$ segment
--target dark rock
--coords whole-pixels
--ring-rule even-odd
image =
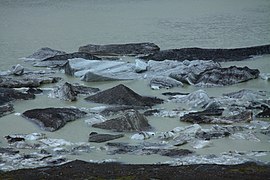
[[[169,96],[182,95],[188,95],[189,93],[173,92],[165,92],[161,94],[165,96]]]
[[[99,134],[95,132],[91,132],[93,133],[90,133],[88,141],[91,142],[101,143],[104,142],[116,139],[123,137],[125,136],[122,134],[113,135],[111,134]]]
[[[162,155],[162,156],[177,157],[186,156],[191,154],[194,153],[194,152],[187,149],[161,149],[158,154]]]
[[[247,81],[249,80],[258,78],[260,73],[258,69],[250,69],[247,67],[242,67],[230,66],[232,67],[224,68],[218,68],[207,70],[204,71],[197,75],[195,74],[193,75],[189,74],[187,82],[190,84],[193,84],[199,86],[220,86],[231,85]],[[181,80],[186,79],[186,74],[178,74],[177,79],[181,81]]]
[[[81,80],[83,81],[90,82],[96,82],[111,81],[115,81],[126,80],[124,79],[113,78],[111,77],[99,74],[93,73],[95,72],[88,71],[88,73],[87,71]]]
[[[50,165],[58,165],[63,163],[67,161],[67,159],[65,158],[57,158],[59,159],[48,161],[47,164]]]
[[[216,118],[218,117],[212,117],[204,115],[202,115],[194,113],[185,114],[184,116],[180,117],[180,120],[186,122],[190,122],[196,124],[205,123],[207,124],[212,123],[229,124],[237,122],[248,122],[252,121],[253,117],[253,115],[252,111],[243,111],[245,112],[240,112],[239,114],[231,116],[226,117],[222,117]]]
[[[247,89],[242,89],[242,90],[235,92],[227,93],[223,94],[223,96],[227,96],[228,97],[238,99],[245,99],[251,101],[265,98],[266,96],[266,92],[264,91],[258,91],[258,92]]]
[[[221,67],[220,63],[212,61],[205,61],[201,60],[189,61],[186,60],[186,61],[181,62],[182,64],[182,68],[180,68],[176,69],[169,74],[169,78],[170,77],[177,80],[182,82],[183,83],[190,84],[194,85],[194,81],[198,78],[200,74],[208,70],[211,70],[221,68]],[[181,66],[177,66],[180,67],[181,67]],[[166,62],[165,60],[164,62]]]
[[[269,136],[270,136],[270,129],[269,128],[265,130],[260,131],[262,132],[261,133],[266,135]]]
[[[224,110],[225,109],[218,109],[208,108],[202,111],[196,112],[192,112],[188,114],[194,115],[198,115],[209,116],[221,116]]]
[[[148,147],[149,146],[139,145],[132,145],[125,143],[119,143],[115,142],[117,143],[107,143],[108,146],[116,149],[110,151],[111,154],[124,154],[141,155],[145,155],[158,154],[162,156],[177,157],[179,157],[189,155],[193,153],[194,152],[186,149],[167,149],[163,147],[158,147],[160,146],[155,147],[152,145]]]
[[[1,88],[0,86],[0,102],[3,101],[10,102],[8,101],[17,100],[25,100],[34,99],[35,97],[35,95],[27,93],[23,93],[19,91],[9,88]]]
[[[104,109],[100,111],[100,114],[104,116],[109,116],[116,115],[122,113],[127,110],[133,109],[137,109],[132,106],[128,106],[124,105],[121,106],[115,106],[107,107]]]
[[[265,99],[267,100],[263,100],[262,103],[269,108],[270,106],[270,99]]]
[[[73,85],[67,82],[65,82],[65,83],[54,90],[51,94],[52,97],[60,98],[60,99],[68,101],[76,101],[77,99],[77,95],[80,94],[85,94],[89,95],[94,93],[100,90],[98,88],[94,88],[85,86],[77,85]]]
[[[72,85],[69,83],[65,82],[57,91],[57,94],[60,99],[70,101],[76,101],[77,99],[77,94],[74,90]]]
[[[49,131],[55,131],[63,127],[66,123],[77,119],[82,117],[86,115],[86,113],[85,112],[78,109],[72,108],[47,108],[43,109],[36,109],[28,110],[23,113],[23,117],[32,120],[38,124],[39,124],[42,129]]]
[[[240,112],[237,114],[232,116],[226,117],[225,118],[234,122],[249,122],[253,120],[253,112],[251,111],[242,111],[244,112]]]
[[[161,111],[157,109],[150,109],[152,110],[148,110],[143,113],[145,116],[152,116],[156,113],[159,113]]]
[[[189,60],[213,60],[218,62],[237,61],[238,61],[250,58],[255,55],[257,55],[270,54],[270,45],[261,45],[263,46],[258,46],[242,48],[230,49],[213,49],[193,48],[171,49],[168,50],[158,51],[154,53],[144,57],[142,57],[142,59],[151,60],[155,60],[160,61],[168,59],[169,60],[176,60],[180,61]]]
[[[201,115],[193,114],[185,114],[184,116],[180,117],[180,121],[193,123],[195,124],[206,123],[210,123],[214,120],[210,117]]]
[[[4,105],[11,101],[13,99],[7,98],[7,99],[2,96],[0,96],[0,105]]]
[[[14,75],[19,76],[23,74],[24,72],[24,67],[19,64],[15,65],[17,66],[12,66],[11,70],[10,68],[10,73]]]
[[[21,137],[11,136],[9,135],[4,137],[7,139],[8,143],[12,143],[20,141],[25,141],[25,138]]]
[[[152,127],[148,124],[148,120],[141,114],[138,111],[134,110],[127,110],[119,117],[112,119],[106,121],[101,123],[95,124],[93,124],[93,127],[98,128],[112,130],[120,132],[126,131],[124,132],[135,131],[143,131],[148,130]]]
[[[14,155],[19,153],[20,152],[11,148],[4,148],[0,147],[0,154],[5,154],[3,153],[7,154]]]
[[[243,131],[245,129],[241,126],[237,126],[229,125],[224,126],[214,125],[210,128],[212,129],[204,130],[200,130],[195,133],[195,137],[201,139],[207,140],[220,138],[227,137],[239,131]]]
[[[60,55],[55,55],[55,56],[44,59],[42,61],[34,63],[34,66],[43,67],[62,67],[66,62],[67,64],[68,59],[78,58],[82,58],[88,60],[100,60],[102,59],[98,57],[88,53],[82,52],[74,52],[76,53],[72,53]]]
[[[178,138],[173,139],[175,140],[175,143],[172,145],[178,147],[184,145],[188,143],[189,142],[185,139],[183,139],[176,137]]]
[[[196,131],[195,137],[201,139],[207,140],[214,139],[224,137],[230,136],[228,135],[232,134],[228,131],[198,131],[197,133]]]
[[[99,88],[95,88],[86,86],[78,85],[74,84],[73,86],[73,90],[78,94],[82,94],[87,95],[95,93],[101,90]]]
[[[15,77],[0,77],[0,87],[13,88],[29,87],[33,87],[32,88],[41,86],[43,84],[47,84],[54,83],[58,82],[61,78],[55,77],[35,77],[35,75],[31,75],[33,76],[25,76],[27,77],[22,76],[14,78]]]
[[[125,105],[136,106],[152,106],[154,105],[163,103],[163,100],[158,98],[149,97],[145,97],[141,96],[133,91],[127,87],[121,84],[114,87],[98,93],[94,95],[88,97],[84,100],[91,101],[96,103],[111,104]]]
[[[150,80],[150,86],[152,89],[169,88],[177,87],[181,86],[182,88],[183,84],[183,83],[174,79],[170,77],[166,77],[158,76],[160,77],[155,77]]]
[[[8,103],[8,104],[0,105],[0,117],[4,116],[13,112],[14,110],[13,105]],[[1,101],[0,103],[1,104]]]
[[[244,131],[246,128],[242,126],[227,125],[225,126],[213,125],[211,129],[211,131],[218,132],[222,132],[223,134],[227,134],[229,132],[231,134],[233,134],[240,131]]]
[[[81,52],[73,52],[75,53],[71,53],[60,55],[56,55],[52,57],[47,58],[41,61],[64,61],[62,60],[67,61],[69,59],[78,58],[82,58],[88,60],[100,60],[102,59],[89,53]]]
[[[63,55],[67,53],[62,51],[52,49],[47,47],[45,47],[38,50],[38,51],[31,55],[26,58],[29,59],[41,60],[58,55]]]
[[[83,145],[76,146],[72,148],[72,150],[73,154],[77,154],[81,152],[84,152],[89,153],[93,151],[93,146],[92,146],[85,144],[81,144]]]
[[[41,148],[40,153],[43,154],[49,155],[50,153],[50,152],[44,149],[42,149]],[[48,156],[51,157],[53,156]]]
[[[10,88],[1,88],[0,86],[0,117],[1,117],[8,114],[12,113],[14,110],[13,105],[8,102],[10,102],[14,100],[25,100],[34,99],[35,97],[35,95],[34,94],[24,93],[21,92]]]
[[[89,44],[85,46],[81,46],[79,49],[79,52],[85,52],[96,55],[103,55],[101,56],[110,55],[130,55],[147,54],[159,51],[160,48],[156,45],[153,43],[131,43],[129,44],[117,44],[99,45]]]
[[[263,111],[257,114],[256,117],[259,118],[269,118],[270,116],[270,108],[266,106],[265,105]]]
[[[193,153],[194,152],[186,149],[175,149],[177,148],[171,149],[167,149],[155,147],[154,148],[152,147],[145,147],[138,151],[142,151],[141,152],[137,154],[140,155],[145,155],[158,154],[162,156],[166,156],[176,158],[189,155]]]
[[[126,154],[128,153],[138,151],[136,150],[141,149],[144,147],[141,145],[130,145],[127,143],[112,142],[109,142],[105,144],[110,147],[115,148],[114,150],[110,151],[110,154]]]
[[[43,91],[41,89],[35,88],[29,88],[26,92],[30,94],[41,94]]]

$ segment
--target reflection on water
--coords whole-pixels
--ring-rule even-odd
[[[169,1],[153,0],[117,0],[113,1],[109,0],[87,0],[71,1],[61,0],[57,1],[51,0],[0,0],[0,70],[5,70],[17,63],[30,66],[17,59],[31,54],[41,47],[49,47],[70,52],[77,51],[78,47],[90,43],[104,44],[113,43],[138,42],[153,42],[160,45],[161,49],[187,47],[203,47],[222,48],[241,47],[266,44],[270,43],[270,1],[264,0],[206,0],[202,1],[194,0],[173,0]],[[7,146],[3,136],[14,133],[24,133],[43,132],[38,126],[18,116],[11,114],[0,119],[0,146]],[[269,140],[262,136],[262,142],[246,143],[242,141],[232,141],[228,139],[216,140],[213,147],[196,151],[198,154],[217,153],[232,150],[268,150]],[[96,106],[81,99],[75,103],[68,102],[47,98],[47,95],[40,95],[34,100],[15,102],[15,112],[21,113],[32,108],[73,106],[90,108]],[[49,138],[63,138],[72,142],[87,141],[88,135],[91,131],[105,132],[89,127],[84,123],[84,119],[70,123],[55,133],[45,132]],[[269,82],[258,79],[236,85],[220,88],[203,88],[212,96],[219,96],[227,92],[237,91],[244,88],[255,90],[269,90]],[[232,65],[245,66],[252,68],[258,68],[262,72],[269,72],[270,62],[270,56],[264,56],[241,62],[222,63],[223,67]],[[150,117],[149,121],[156,131],[168,131],[177,126],[186,126],[187,124],[180,122],[178,118],[162,118]],[[140,94],[165,98],[161,93],[169,90],[156,91],[149,89],[147,81],[127,81],[123,83]],[[130,155],[114,156],[123,162],[146,163],[165,161],[170,159],[154,155],[147,158],[140,158]],[[104,152],[76,157],[85,160],[111,158],[110,156],[106,156]],[[107,89],[121,82],[105,82],[107,83],[83,83],[86,85]],[[181,88],[175,88],[169,91],[192,92],[200,88],[188,86]],[[82,82],[77,79],[58,74],[70,82]],[[168,103],[157,107],[175,108],[177,104]],[[269,161],[270,155],[266,155],[262,160]],[[128,136],[122,140],[131,142]],[[190,149],[188,145],[183,147]]]

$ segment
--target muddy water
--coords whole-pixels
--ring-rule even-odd
[[[266,0],[207,0],[203,1],[191,0],[154,1],[132,0],[124,1],[120,0],[112,1],[107,0],[93,1],[82,0],[78,1],[28,0],[23,1],[15,0],[0,0],[0,70],[5,70],[18,63],[31,67],[18,58],[31,54],[41,47],[49,47],[70,52],[76,51],[78,47],[89,43],[106,44],[110,43],[141,42],[149,41],[158,44],[163,49],[170,48],[191,47],[195,46],[200,47],[225,48],[250,46],[266,44],[270,42],[269,32],[270,28],[270,2]],[[78,120],[68,124],[63,128],[53,133],[41,131],[37,125],[15,114],[11,114],[0,118],[0,146],[7,146],[6,142],[3,137],[8,134],[42,132],[52,138],[59,138],[74,142],[86,142],[91,131],[109,132],[87,126],[83,121],[88,118]],[[252,142],[244,140],[233,140],[226,138],[215,140],[210,148],[195,150],[199,154],[217,154],[230,151],[269,151],[269,139],[265,136],[259,134],[260,142]],[[21,113],[31,108],[62,107],[71,106],[91,108],[97,106],[81,99],[77,102],[66,102],[56,99],[48,98],[46,92],[42,95],[38,95],[35,100],[15,102],[15,113]],[[151,90],[146,81],[136,81],[93,83],[85,83],[71,77],[67,77],[61,73],[57,73],[68,82],[77,82],[94,87],[98,87],[103,90],[121,83],[125,84],[139,94],[151,96],[156,96],[166,99],[161,93],[169,90]],[[108,159],[113,159],[129,163],[151,163],[168,161],[172,159],[156,155],[139,157],[130,155],[118,155],[112,156],[106,155],[104,151],[76,156],[70,156],[71,159],[95,160]],[[231,86],[219,88],[203,88],[212,96],[216,97],[228,92],[237,91],[241,89],[264,90],[269,90],[269,82],[259,79]],[[223,63],[222,66],[236,65],[257,68],[262,72],[270,73],[270,56],[263,56],[240,62]],[[186,126],[190,124],[181,123],[178,118],[167,118],[149,117],[150,124],[158,131],[168,131],[178,126]],[[192,92],[201,88],[189,86],[181,88],[174,88],[169,91],[184,92]],[[173,103],[156,106],[171,109],[180,106]],[[269,152],[268,155],[256,158],[269,163],[270,159]],[[129,137],[133,134],[128,134],[121,141],[134,143]],[[192,149],[189,144],[182,147]]]

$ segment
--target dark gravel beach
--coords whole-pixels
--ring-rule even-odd
[[[270,179],[270,165],[260,165],[253,163],[247,163],[239,165],[186,165],[180,166],[158,165],[133,165],[114,163],[103,163],[101,164],[89,163],[77,160],[63,165],[51,167],[44,167],[32,169],[24,169],[0,173],[0,179],[253,179],[251,180],[259,179],[261,180],[266,179]]]

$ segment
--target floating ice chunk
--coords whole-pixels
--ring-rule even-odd
[[[57,96],[55,92],[53,91],[49,93],[48,96],[50,98],[57,98]]]
[[[188,95],[175,95],[171,97],[176,98],[180,98],[178,99],[186,97]]]
[[[192,147],[195,149],[199,149],[209,147],[211,144],[211,142],[206,140],[198,140],[193,142]]]
[[[95,115],[91,118],[86,120],[85,121],[86,124],[91,125],[98,123],[105,122],[107,119],[101,115],[97,114]]]
[[[159,90],[161,88],[157,85],[151,85],[151,89],[154,90]]]
[[[54,151],[61,151],[65,149],[61,147],[57,147],[52,149]]]
[[[136,73],[140,73],[146,71],[147,71],[148,65],[147,63],[141,60],[137,59],[135,59],[135,66],[134,70]]]
[[[247,132],[245,133],[236,133],[230,136],[231,139],[238,140],[244,140],[255,141],[260,142],[260,138],[259,140],[252,132]]]
[[[41,88],[42,91],[54,91],[54,88]]]
[[[35,141],[33,140],[45,139],[46,138],[46,134],[42,133],[34,133],[30,134],[27,134],[25,137],[26,140]]]
[[[189,60],[185,60],[182,62],[184,64],[182,65],[189,66],[191,62]]]
[[[41,139],[45,139],[46,138],[46,134],[42,133],[32,133],[30,134],[11,134],[7,136],[6,137],[7,140],[12,142],[13,139],[18,139],[19,137],[20,141],[28,140],[29,141],[33,141]]]
[[[46,145],[50,147],[66,146],[70,146],[74,144],[70,142],[63,139],[42,139],[39,141]]]
[[[250,122],[252,123],[252,124],[256,126],[260,127],[261,130],[268,130],[266,129],[270,128],[270,123],[269,122],[261,121],[254,120]]]
[[[90,111],[93,112],[98,113],[106,109],[108,107],[106,106],[100,106],[96,107],[90,108]]]
[[[186,127],[185,127],[183,131],[181,132],[183,133],[190,134],[194,134],[195,136],[196,132],[197,132],[203,129],[201,127],[199,124],[194,124]]]
[[[260,77],[261,79],[269,81],[270,79],[270,73],[260,73]]]
[[[183,113],[177,110],[168,111],[164,110],[159,111],[161,112],[154,113],[154,116],[161,117],[165,117],[172,118],[179,117],[183,115]]]
[[[138,133],[133,135],[132,134],[131,139],[136,140],[144,140],[145,139],[145,135],[141,133]]]
[[[72,148],[72,152],[74,153],[83,152],[89,153],[90,152],[94,149],[95,149],[95,146],[91,146],[90,143],[80,142],[82,143],[74,143],[75,147]]]
[[[62,147],[57,147],[52,149],[55,153],[59,155],[60,154],[65,154],[69,153],[69,150],[66,149]]]
[[[176,127],[171,131],[175,132],[179,132],[184,130],[184,128],[182,127]]]
[[[260,152],[261,151],[257,151],[249,153],[248,152],[247,156],[253,156],[258,157],[265,156],[268,154],[264,151]]]
[[[178,165],[182,165],[199,164],[216,164],[229,165],[233,165],[240,164],[251,161],[251,159],[238,155],[233,154],[227,155],[215,155],[211,154],[213,155],[200,155],[186,156],[181,158],[177,158],[174,160],[165,162],[165,163],[177,166]]]
[[[172,99],[173,102],[180,103],[185,103],[189,105],[190,107],[194,108],[201,107],[205,106],[211,102],[211,100],[207,93],[203,90],[199,89],[201,90],[196,91],[184,96],[174,96],[174,99]]]
[[[175,137],[176,136],[175,132],[171,131],[166,131],[168,132],[162,132],[160,136],[158,137],[161,139],[170,139]]]
[[[146,132],[142,131],[142,132],[137,133],[131,136],[131,139],[136,140],[142,140],[149,139],[154,136],[155,136],[155,133],[153,132]]]
[[[104,159],[102,160],[89,160],[89,162],[94,163],[106,163],[117,162],[117,159]]]
[[[150,80],[150,85],[151,87],[156,86],[160,89],[161,88],[167,88],[167,89],[175,87],[183,86],[183,83],[174,79],[170,77],[158,76],[156,76]]]

